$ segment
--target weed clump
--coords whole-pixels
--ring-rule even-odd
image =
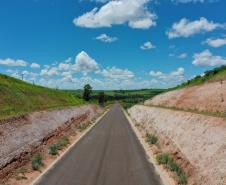
[[[164,165],[165,167],[171,171],[175,172],[176,173],[178,178],[177,179],[178,184],[184,185],[187,184],[187,178],[188,178],[187,176],[181,167],[171,158],[169,154],[165,153],[164,153],[157,155],[156,159],[158,164],[160,165]]]
[[[150,144],[151,145],[156,144],[158,140],[158,139],[155,135],[147,133],[146,136],[146,142]]]
[[[39,170],[43,165],[42,159],[43,161],[43,159],[41,154],[37,154],[33,156],[31,160],[32,164],[32,169],[35,170]]]
[[[52,144],[49,148],[49,154],[54,156],[58,154],[58,150],[62,150],[65,146],[69,144],[69,139],[66,137],[64,137],[60,139],[56,144]]]
[[[62,150],[65,146],[69,144],[69,140],[68,137],[64,137],[58,141],[56,145],[58,150]]]
[[[58,146],[56,144],[52,144],[49,149],[49,154],[53,155],[57,155],[58,153]]]

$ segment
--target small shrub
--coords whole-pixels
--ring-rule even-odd
[[[179,184],[183,185],[187,184],[187,178],[188,178],[187,176],[180,166],[171,158],[169,154],[164,153],[157,155],[156,159],[158,164],[161,165],[161,164],[165,166],[165,167],[171,171],[175,172],[177,174],[178,180],[177,179],[178,183]]]
[[[158,164],[160,165],[163,164],[163,165],[167,164],[170,157],[169,158],[169,154],[164,153],[162,154],[157,155],[156,159]]]
[[[57,144],[52,144],[49,149],[49,154],[53,155],[57,155],[58,153],[58,148]]]
[[[62,150],[65,146],[69,144],[69,139],[66,137],[64,137],[58,141],[56,145],[58,150]]]
[[[33,156],[31,160],[32,162],[32,169],[35,170],[39,170],[43,165],[42,160],[42,158],[41,154],[37,154]]]
[[[151,134],[146,133],[148,134],[146,134],[146,139],[147,143],[148,143],[152,145],[152,144],[156,144],[158,140],[158,139],[155,135]]]

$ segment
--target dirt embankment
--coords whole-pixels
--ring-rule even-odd
[[[65,109],[46,111],[32,113],[26,116],[21,117],[16,119],[1,121],[0,126],[0,171],[9,164],[14,161],[19,160],[28,154],[33,152],[37,147],[50,138],[57,134],[61,131],[65,130],[70,129],[70,125],[75,123],[78,124],[82,121],[91,119],[103,111],[99,107],[92,105],[87,105],[85,106],[79,106],[71,108]]]
[[[219,113],[226,113],[226,81],[222,81],[224,82],[217,82],[207,83],[202,85],[194,86],[177,90],[172,91],[156,96],[152,99],[145,102],[145,105],[153,105],[160,106],[171,107],[188,110],[196,110],[204,112]]]
[[[147,132],[155,132],[159,139],[163,149],[167,152],[171,153],[181,165],[189,175],[189,184],[193,185],[195,183],[198,185],[226,185],[226,166],[225,168],[226,160],[226,119],[208,116],[192,113],[180,111],[175,111],[167,109],[138,105],[129,109],[129,113],[133,120],[140,125],[141,130],[144,134]]]

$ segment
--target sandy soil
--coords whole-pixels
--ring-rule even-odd
[[[150,107],[138,105],[131,108],[128,112],[133,119],[142,126],[145,132],[153,132],[153,129],[160,136],[166,139],[165,146],[172,144],[171,150],[174,154],[181,153],[180,157],[177,159],[183,158],[183,161],[189,161],[189,165],[183,162],[183,167],[188,168],[192,167],[194,172],[189,174],[191,176],[188,178],[193,180],[188,182],[193,185],[194,181],[199,185],[225,185],[226,183],[226,119],[201,115],[198,114],[180,111],[176,111],[160,108]]]
[[[195,110],[207,112],[217,112],[226,113],[226,81],[223,81],[223,83],[217,82],[207,83],[202,85],[190,87],[178,90],[172,91],[156,96],[152,99],[145,102],[145,105],[159,105],[163,106],[180,108],[185,109]]]
[[[85,119],[94,117],[98,113],[101,111],[98,107],[90,105],[76,107],[70,108],[57,110],[38,112],[32,113],[19,119],[10,120],[10,121],[1,122],[0,127],[0,169],[6,166],[12,162],[18,160],[22,160],[23,156],[33,152],[36,148],[46,140],[47,140],[60,132],[57,131],[70,129],[70,125],[74,122]]]

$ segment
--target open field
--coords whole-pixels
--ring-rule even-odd
[[[155,96],[165,91],[167,91],[163,89],[142,89],[138,90],[106,90],[104,91],[108,103],[111,103],[115,101],[119,101],[122,105],[126,109],[136,104],[142,103],[146,100]],[[98,101],[98,94],[103,91],[101,90],[94,90],[92,94],[92,96],[91,101],[95,103]],[[82,98],[82,95],[83,91],[81,90],[73,90],[69,91],[66,91],[72,93],[77,97]]]

